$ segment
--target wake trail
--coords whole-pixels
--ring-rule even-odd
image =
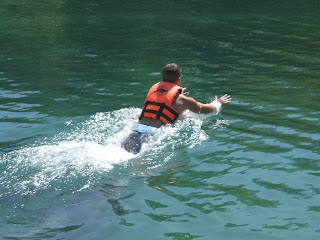
[[[124,166],[137,163],[144,164],[144,169],[150,169],[158,167],[174,157],[179,148],[192,148],[208,138],[207,134],[200,128],[209,116],[200,115],[187,112],[172,126],[163,126],[149,142],[143,145],[140,153],[135,155],[126,151],[120,147],[122,142],[137,122],[141,109],[135,108],[125,108],[116,111],[95,114],[85,121],[75,125],[70,121],[65,123],[72,129],[68,132],[61,132],[51,139],[40,141],[32,146],[9,152],[0,157],[0,167],[4,173],[0,177],[1,186],[0,191],[0,197],[14,195],[32,195],[41,190],[53,188],[57,191],[80,191],[93,185],[106,175],[121,174],[121,173],[111,173],[115,166],[120,165]]]

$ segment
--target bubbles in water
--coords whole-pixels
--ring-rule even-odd
[[[40,190],[52,188],[58,191],[80,191],[93,185],[102,177],[110,172],[117,165],[127,166],[131,159],[134,164],[145,164],[146,169],[154,168],[162,165],[167,161],[171,159],[180,148],[191,148],[207,139],[207,134],[201,129],[204,119],[209,115],[195,115],[191,113],[186,113],[172,126],[165,126],[159,129],[157,134],[152,137],[151,141],[143,145],[141,152],[136,155],[127,152],[120,147],[124,138],[127,137],[133,127],[136,123],[141,110],[136,108],[128,108],[106,113],[97,113],[85,122],[73,125],[72,120],[65,123],[73,129],[69,132],[62,132],[50,140],[45,140],[32,146],[5,154],[0,160],[0,168],[4,169],[4,173],[0,177],[0,181],[3,187],[0,190],[0,196],[20,194],[22,195],[33,194]]]

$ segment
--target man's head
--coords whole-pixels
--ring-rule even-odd
[[[180,85],[180,83],[182,70],[177,64],[173,63],[165,65],[162,71],[162,78],[164,82],[169,82],[177,84],[178,84],[178,81]]]

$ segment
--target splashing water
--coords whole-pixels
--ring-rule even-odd
[[[127,152],[120,147],[122,141],[130,132],[132,128],[137,122],[137,118],[141,110],[136,108],[127,108],[107,113],[97,113],[88,120],[75,126],[70,121],[65,124],[74,128],[69,132],[63,132],[49,140],[45,140],[28,147],[5,154],[0,159],[0,167],[4,172],[0,177],[1,186],[0,191],[0,197],[16,195],[32,195],[40,190],[53,189],[58,192],[65,191],[80,191],[93,186],[108,173],[112,175],[112,169],[117,165],[125,166],[135,162],[144,164],[146,170],[161,166],[175,155],[175,149],[187,147],[191,148],[207,139],[207,135],[201,127],[205,119],[210,118],[190,113],[185,114],[172,126],[163,126],[149,143],[143,145],[141,152],[136,155]]]

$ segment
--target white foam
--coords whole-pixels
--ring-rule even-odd
[[[0,161],[6,165],[7,174],[0,176],[0,180],[8,190],[8,194],[13,194],[17,193],[24,194],[34,194],[40,189],[44,189],[52,187],[59,188],[63,185],[67,185],[74,190],[79,190],[87,188],[94,183],[94,176],[100,175],[111,171],[116,165],[128,163],[132,159],[140,159],[153,160],[148,162],[150,168],[161,166],[167,161],[173,158],[177,149],[186,147],[191,148],[195,146],[208,138],[207,134],[201,127],[204,120],[208,115],[193,114],[189,112],[185,113],[173,126],[165,126],[160,128],[158,132],[151,141],[143,145],[141,153],[137,155],[127,152],[120,147],[122,142],[129,134],[132,128],[137,122],[138,116],[141,110],[137,108],[127,108],[116,111],[105,113],[98,113],[91,117],[87,121],[77,124],[74,123],[70,124],[72,120],[65,123],[72,129],[68,132],[62,132],[53,138],[36,144],[32,147],[28,147],[6,154]]]

